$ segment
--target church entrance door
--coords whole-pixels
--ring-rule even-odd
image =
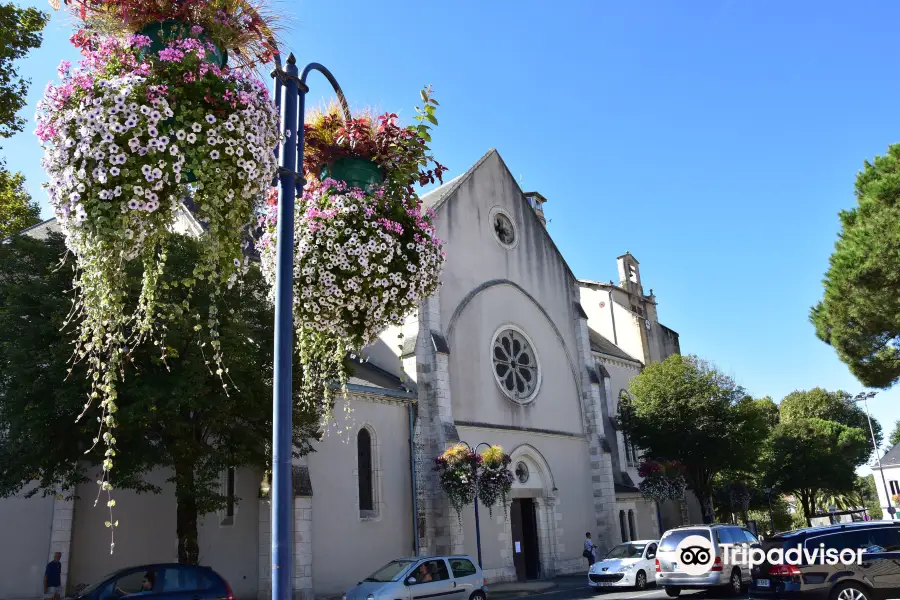
[[[532,498],[519,498],[513,500],[510,512],[510,516],[514,563],[517,579],[522,581],[540,578],[540,561],[536,506]]]

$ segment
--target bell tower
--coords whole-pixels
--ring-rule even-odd
[[[620,287],[625,288],[629,293],[643,298],[643,293],[640,276],[639,263],[636,258],[626,251],[626,253],[618,257],[617,261]]]

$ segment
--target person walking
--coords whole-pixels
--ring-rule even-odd
[[[594,563],[595,561],[595,551],[596,547],[592,541],[590,532],[586,532],[585,536],[583,556],[588,562],[589,569]]]
[[[47,564],[43,581],[44,585],[44,596],[50,600],[60,600],[61,596],[61,552],[56,552],[52,561]]]

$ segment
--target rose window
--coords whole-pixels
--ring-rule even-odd
[[[492,353],[494,374],[498,384],[506,395],[517,402],[526,402],[532,398],[536,392],[539,380],[539,367],[536,355],[528,339],[519,331],[512,329],[504,329],[497,334],[494,339]]]

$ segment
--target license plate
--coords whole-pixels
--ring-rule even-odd
[[[757,587],[764,588],[769,588],[770,586],[770,580],[766,579],[757,579],[756,582]]]
[[[608,587],[612,586],[612,582],[600,582],[597,584],[601,587]]]

